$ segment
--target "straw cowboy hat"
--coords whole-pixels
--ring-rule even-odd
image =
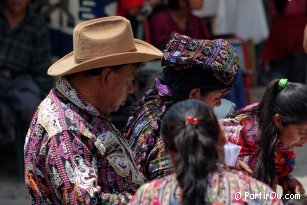
[[[48,75],[53,76],[60,76],[83,71],[101,67],[106,67],[110,66],[134,63],[143,62],[156,59],[162,57],[162,52],[150,44],[138,39],[134,39],[130,22],[126,18],[118,16],[114,16],[110,17],[100,18],[82,22],[76,26],[73,33],[73,43],[74,51],[68,54],[49,67],[48,71]]]

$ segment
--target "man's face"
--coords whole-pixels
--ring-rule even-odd
[[[117,71],[113,71],[110,75],[110,80],[107,86],[107,89],[109,94],[108,107],[108,111],[109,113],[117,111],[121,105],[125,105],[127,98],[128,94],[130,94],[134,92],[134,83],[135,77],[137,74],[138,68],[137,70],[137,65],[133,64],[128,64],[130,65],[125,65],[122,67]]]
[[[29,3],[30,3],[30,0],[6,0],[6,5],[8,9],[12,12],[18,14],[16,13],[21,13],[25,12],[27,8]]]

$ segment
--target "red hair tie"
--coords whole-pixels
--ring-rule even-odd
[[[188,117],[187,120],[189,124],[198,125],[199,125],[199,120],[197,118],[193,117]]]

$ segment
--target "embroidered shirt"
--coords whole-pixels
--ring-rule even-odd
[[[263,183],[240,172],[229,170],[219,167],[216,172],[209,174],[208,181],[207,192],[205,198],[207,204],[219,205],[228,204],[266,204],[270,205],[275,204],[281,204],[278,198],[273,196],[277,196],[270,187]],[[181,189],[176,179],[176,175],[172,174],[161,179],[155,180],[142,186],[133,197],[129,204],[134,205],[144,204],[149,205],[181,205],[180,201]],[[259,197],[249,197],[244,195],[247,193],[251,196],[257,196]],[[264,195],[259,196],[261,192]]]
[[[157,90],[155,85],[153,89],[149,90],[143,98],[138,104],[133,116],[129,118],[126,128],[125,138],[128,140],[131,149],[134,153],[134,157],[138,166],[140,170],[144,175],[146,179],[153,179],[160,178],[169,174],[172,166],[170,159],[165,150],[163,141],[160,135],[160,127],[161,119],[167,108],[169,103],[167,99],[169,97],[160,95]]]
[[[83,100],[81,96],[76,89],[71,86],[68,81],[64,79],[60,79],[55,87],[40,105],[32,120],[26,139],[25,146],[25,179],[30,198],[32,204],[127,204],[131,196],[143,182],[143,177],[136,167],[135,163],[132,159],[130,150],[124,139],[121,138],[119,132],[112,124],[107,116],[104,116],[91,105]]]
[[[226,119],[219,121],[224,127],[225,132],[225,136],[229,142],[242,146],[239,156],[241,160],[248,164],[253,170],[255,168],[256,164],[259,159],[259,139],[261,134],[259,125],[258,116],[254,115],[249,112],[245,112],[247,113],[238,114],[231,118]],[[274,156],[276,173],[274,186],[275,188],[279,179],[289,174],[293,170],[295,162],[296,156],[294,152],[289,148],[283,144],[278,140],[275,146],[275,151]],[[258,104],[254,104],[246,107],[241,110],[247,110],[251,109]]]

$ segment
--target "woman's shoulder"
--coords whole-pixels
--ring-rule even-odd
[[[245,185],[243,186],[239,186],[238,189],[239,191],[240,189],[241,193],[258,194],[262,193],[262,194],[266,193],[268,194],[275,193],[271,187],[264,183],[246,174],[241,171],[238,171],[233,169],[229,171],[225,171],[227,172],[227,176],[230,180],[231,183]]]
[[[158,189],[164,189],[168,186],[166,185],[173,185],[177,184],[176,177],[175,173],[170,175],[166,176],[159,179],[157,179],[143,185],[144,187],[144,189],[153,189],[151,188]]]
[[[218,171],[220,172],[215,173],[213,178],[214,180],[214,176],[216,182],[218,178],[219,184],[220,190],[216,190],[216,199],[224,201],[225,203],[248,204],[278,204],[280,203],[278,199],[270,196],[276,194],[270,187],[262,182],[247,175],[242,172],[227,168],[223,168]]]
[[[248,186],[257,185],[263,186],[265,188],[272,191],[270,187],[262,182],[248,175],[241,171],[238,171],[232,168],[227,168],[229,169],[223,169],[223,175],[229,183],[239,184],[238,185],[243,183],[244,184]],[[238,187],[239,189],[244,188],[248,188],[246,187]],[[242,189],[241,191],[243,191]]]
[[[128,126],[136,126],[140,128],[145,128],[149,126],[151,127],[149,128],[156,128],[159,123],[160,119],[161,121],[161,116],[163,115],[165,110],[161,104],[158,99],[159,96],[153,96],[147,97],[145,96],[135,109],[132,116],[129,118],[128,122]]]
[[[224,125],[225,126],[233,126],[247,124],[245,123],[257,121],[257,116],[253,111],[256,107],[259,104],[255,103],[250,105],[249,105],[239,110],[232,115],[227,118],[219,120],[220,124]]]
[[[240,110],[245,111],[253,109],[259,105],[259,103],[254,103],[249,105],[248,105]]]
[[[163,177],[164,178],[154,180],[141,186],[137,191],[129,204],[138,204],[142,203],[143,204],[162,204],[163,201],[169,201],[169,198],[174,195],[171,193],[176,189],[177,185],[176,176],[174,174]]]

